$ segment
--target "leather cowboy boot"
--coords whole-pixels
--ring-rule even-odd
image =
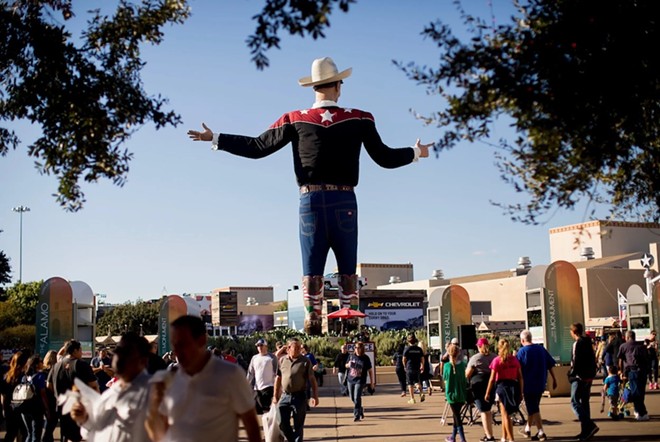
[[[304,276],[302,281],[303,291],[303,302],[305,310],[305,315],[304,326],[305,332],[309,335],[322,335],[322,312],[323,292],[324,288],[323,281],[323,276],[318,275],[312,276]]]
[[[358,287],[358,274],[348,275],[340,274],[338,277],[338,292],[341,308],[348,307],[354,310],[358,310],[359,306]]]

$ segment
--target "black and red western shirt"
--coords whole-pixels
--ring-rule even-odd
[[[312,108],[288,112],[283,115],[262,134],[256,137],[227,134],[217,134],[213,141],[217,148],[239,156],[257,159],[272,154],[291,142],[296,176],[299,186],[310,184],[327,184],[357,186],[359,177],[359,159],[361,146],[364,145],[369,156],[380,166],[386,168],[397,168],[413,162],[417,156],[413,147],[391,148],[383,143],[376,129],[374,118],[371,113],[359,110],[339,107],[333,102],[316,103]]]

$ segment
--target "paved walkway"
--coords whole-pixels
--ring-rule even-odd
[[[361,442],[441,442],[451,433],[451,416],[447,425],[442,426],[440,420],[445,404],[444,394],[437,391],[423,403],[408,404],[407,399],[399,396],[400,392],[396,384],[378,385],[375,395],[363,397],[365,420],[353,423],[351,400],[339,394],[337,386],[320,387],[320,405],[307,414],[305,432],[305,441],[340,441],[353,440]],[[660,442],[660,391],[647,392],[646,403],[651,419],[647,422],[637,422],[630,418],[616,422],[600,412],[599,380],[592,390],[591,411],[601,431],[592,440],[607,442]],[[544,421],[544,428],[551,441],[568,441],[579,432],[579,424],[572,413],[568,397],[556,398],[542,398],[541,411]],[[468,442],[475,442],[483,436],[482,424],[478,423],[472,426],[464,426]],[[516,441],[522,442],[528,439],[518,433],[520,426],[514,426]],[[495,426],[496,441],[501,437],[501,427]],[[4,432],[0,431],[0,439],[4,437]]]
[[[443,441],[451,432],[451,416],[445,426],[441,425],[441,417],[445,404],[444,394],[437,391],[423,403],[407,404],[407,399],[399,396],[400,391],[396,385],[378,386],[376,395],[363,397],[365,420],[353,423],[352,404],[348,398],[340,395],[335,387],[321,387],[320,405],[307,414],[305,434],[305,441],[335,441],[354,440],[362,442]],[[600,414],[599,380],[592,390],[591,407],[592,415],[601,431],[592,439],[596,441],[639,442],[660,442],[660,391],[647,392],[646,403],[651,419],[647,422],[637,422],[630,418],[616,422],[608,418],[606,413]],[[541,411],[544,421],[544,429],[550,440],[564,441],[571,440],[579,431],[579,424],[573,414],[567,397],[555,398],[542,398]],[[475,442],[484,435],[480,422],[472,426],[464,426],[468,442]],[[514,430],[517,441],[529,440],[517,433],[521,427],[515,425]],[[501,427],[496,425],[495,434],[497,441],[501,436]]]

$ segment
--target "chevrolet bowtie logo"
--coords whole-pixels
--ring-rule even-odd
[[[368,307],[379,308],[385,305],[383,304],[385,303],[377,302],[372,302],[368,304]]]

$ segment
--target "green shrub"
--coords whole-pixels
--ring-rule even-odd
[[[36,325],[18,325],[0,331],[0,348],[9,349],[28,349],[32,352],[34,350],[36,338]]]

